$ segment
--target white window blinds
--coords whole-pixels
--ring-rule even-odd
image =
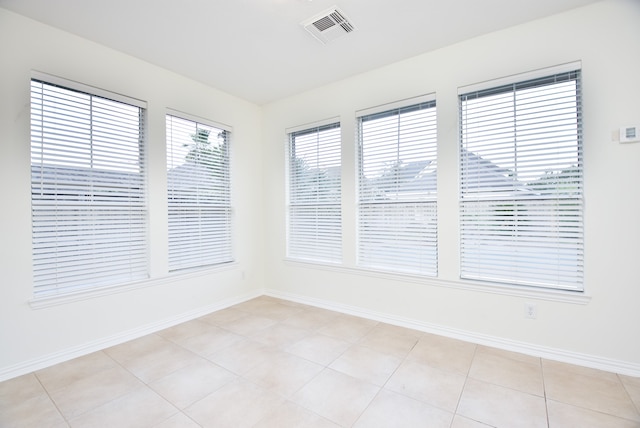
[[[461,145],[460,150],[461,192],[461,278],[579,291],[583,288],[583,173],[580,71],[569,71],[506,85],[460,94]]]
[[[341,200],[341,134],[339,122],[326,125],[314,127],[289,133],[288,167],[289,171],[288,242],[287,254],[290,258],[320,262],[339,263],[342,257]]]
[[[358,197],[358,263],[362,266],[377,269],[433,276],[437,276],[437,233],[436,168],[437,146],[436,109],[435,101],[431,100],[407,106],[368,114],[360,114],[358,120],[358,155],[359,174]]]
[[[145,194],[144,125],[144,111],[141,105],[133,105],[34,79],[31,82],[31,170],[34,295],[40,297],[129,282],[147,277],[147,210]]]
[[[168,203],[169,225],[169,271],[214,265],[233,261],[232,246],[232,218],[230,168],[230,130],[185,119],[170,114],[166,116]]]

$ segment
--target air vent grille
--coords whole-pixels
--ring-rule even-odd
[[[302,26],[318,40],[325,44],[354,31],[356,27],[346,18],[345,14],[336,7],[333,7],[301,23]]]

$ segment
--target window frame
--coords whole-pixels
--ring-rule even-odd
[[[331,118],[325,120],[286,129],[286,215],[286,259],[301,262],[337,265],[342,263],[342,126],[339,118]],[[315,159],[309,159],[318,164],[324,162],[334,166],[323,168],[305,168],[309,173],[306,184],[296,185],[297,181],[302,182],[295,172],[308,160],[295,157],[297,150],[296,137],[312,136],[316,135],[315,150],[316,154]],[[331,151],[322,152],[321,144],[331,145]],[[321,174],[328,178],[323,181],[317,181],[313,174],[317,177]],[[329,137],[322,139],[320,133],[328,133]],[[315,199],[312,194],[314,191],[309,186],[315,188]]]
[[[437,162],[438,143],[437,124],[437,107],[435,94],[429,94],[362,110],[356,111],[356,173],[357,237],[356,242],[357,264],[360,268],[393,273],[438,277]],[[365,188],[367,181],[365,170],[375,167],[384,156],[385,163],[395,163],[397,167],[389,169],[393,177],[379,183],[380,191],[392,195],[392,200],[387,201],[373,195],[368,195]],[[378,121],[374,129],[364,130],[365,123],[373,124],[377,121],[396,118],[396,129]],[[404,192],[400,188],[402,168],[409,172],[417,168],[415,177],[404,180]],[[365,155],[365,143],[374,153],[370,158]],[[429,180],[433,180],[433,189],[420,187],[420,181],[430,186]],[[412,120],[410,115],[424,113],[424,117]],[[386,253],[380,254],[376,247],[389,249]]]
[[[148,236],[147,117],[147,102],[40,72],[32,71],[30,81],[30,121],[32,236],[33,301],[56,299],[129,285],[149,278]],[[105,268],[109,275],[100,274]],[[45,105],[45,90],[48,100]]]
[[[165,118],[166,137],[165,142],[167,167],[168,261],[168,268],[170,273],[216,267],[235,262],[234,249],[231,154],[233,127],[172,109],[166,109]],[[193,125],[196,133],[200,130],[210,131],[215,130],[225,134],[222,138],[226,146],[223,150],[226,154],[222,170],[214,167],[215,182],[222,181],[220,194],[216,197],[210,192],[202,192],[200,185],[206,184],[206,177],[201,177],[205,182],[198,180],[194,195],[193,190],[187,191],[185,187],[179,192],[171,183],[171,167],[174,161],[172,144],[173,128],[169,128],[170,118],[187,125]],[[176,183],[188,176],[198,175],[198,171],[192,172],[177,173],[174,179]],[[193,168],[197,169],[213,160],[206,152],[202,162],[194,162]],[[172,214],[182,216],[185,221],[172,221]],[[185,204],[172,204],[172,200],[185,199]],[[187,242],[184,236],[191,236],[198,239]],[[195,200],[186,198],[189,194],[195,196]],[[175,141],[185,146],[185,140]],[[174,171],[185,164],[175,166]],[[210,136],[207,132],[207,143]],[[222,238],[221,242],[214,238]],[[172,231],[172,225],[177,226]],[[203,255],[202,250],[208,251]]]
[[[580,61],[459,88],[458,92],[459,114],[459,146],[458,161],[459,165],[460,265],[460,278],[464,281],[476,281],[515,287],[584,294],[584,149],[582,125],[582,78]],[[551,195],[544,196],[542,190],[536,190],[535,181],[542,183],[542,175],[526,183],[520,179],[518,168],[513,171],[512,185],[503,184],[500,188],[495,178],[492,187],[465,192],[465,176],[474,168],[467,158],[474,154],[477,158],[475,169],[482,163],[493,163],[465,149],[465,119],[463,115],[463,98],[476,99],[513,93],[514,130],[518,129],[518,103],[515,99],[517,93],[522,94],[526,91],[561,84],[550,80],[559,78],[575,82],[575,151],[548,156],[549,167],[554,166],[553,161],[560,162],[563,157],[575,157],[575,165],[565,166],[557,175],[565,187],[575,186],[577,190],[565,190],[557,183],[545,190]],[[512,257],[512,263],[499,262],[499,250],[491,257],[487,251],[494,251],[489,248],[482,249],[491,239],[499,246],[499,241],[509,234],[508,230],[487,224],[492,215],[480,208],[474,210],[472,204],[502,204],[500,218],[514,222]],[[538,272],[543,264],[547,269],[552,263],[542,260],[549,257],[552,252],[535,255],[542,250],[531,249],[537,244],[541,249],[550,239],[555,239],[556,271],[551,270],[548,279]],[[529,138],[541,153],[556,138],[555,134],[550,136]],[[552,120],[570,122],[572,113],[566,114],[569,118],[560,120],[560,113],[555,112],[548,121],[548,131],[560,135],[560,125],[556,124],[554,129]],[[522,131],[521,135],[512,137],[515,163],[519,162],[516,155],[518,142],[527,138]],[[484,226],[478,226],[475,239],[471,232],[473,224],[479,225],[478,221],[469,220],[474,216],[487,219]],[[529,155],[528,164],[523,160],[521,169],[523,178],[528,167],[532,172],[535,155]],[[488,273],[486,267],[513,271],[511,276]],[[530,108],[528,126],[537,122],[536,113]],[[536,256],[538,268],[525,279],[527,269],[532,270]],[[490,173],[485,172],[486,177],[477,183],[488,183]],[[495,235],[483,238],[478,234],[491,233]],[[518,197],[506,197],[510,193],[521,193]],[[467,259],[475,250],[477,259]],[[515,217],[505,217],[508,212],[514,212]],[[574,140],[561,141],[569,146]],[[500,144],[509,143],[494,143],[496,153]],[[516,208],[507,209],[508,201]],[[533,233],[542,234],[539,238],[533,237]],[[538,239],[541,243],[531,244],[534,239]],[[539,208],[545,216],[535,213]],[[556,282],[551,279],[552,275],[557,277]],[[499,169],[495,164],[496,177]],[[483,124],[479,122],[474,125],[479,127]],[[554,226],[559,232],[552,232]],[[539,230],[533,231],[534,224]],[[483,253],[486,257],[480,262]],[[515,182],[519,188],[515,190]]]

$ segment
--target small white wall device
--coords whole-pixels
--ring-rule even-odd
[[[620,143],[625,143],[640,142],[640,126],[636,125],[637,126],[632,126],[624,127],[620,128],[620,140],[619,138]]]

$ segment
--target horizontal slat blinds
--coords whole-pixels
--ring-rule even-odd
[[[32,79],[31,84],[31,170],[34,295],[38,297],[67,293],[97,287],[124,283],[147,277],[147,216],[144,162],[143,108]]]
[[[358,263],[362,266],[377,269],[433,276],[437,275],[437,230],[436,171],[437,145],[436,110],[435,100],[361,116],[358,120],[359,162],[358,207]]]
[[[583,290],[583,173],[580,71],[571,71],[460,95],[461,146],[460,150],[461,192],[461,274],[463,278],[578,291]]]
[[[230,184],[230,159],[229,155],[230,131],[172,115],[166,115],[167,152],[167,173],[169,228],[169,271],[214,265],[233,261],[232,246],[232,214]]]
[[[288,258],[321,262],[338,263],[342,261],[341,197],[341,136],[339,123],[330,124],[289,133],[289,181]]]

